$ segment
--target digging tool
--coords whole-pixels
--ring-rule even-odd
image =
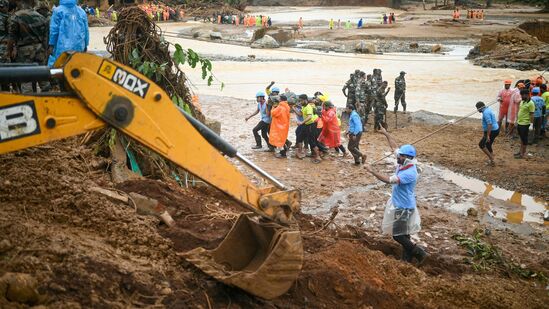
[[[290,189],[268,173],[240,154],[237,150],[200,122],[176,107],[162,89],[136,70],[111,60],[85,53],[64,53],[57,59],[54,69],[44,66],[21,66],[0,68],[0,83],[32,82],[48,80],[54,77],[62,79],[68,92],[52,92],[45,94],[16,94],[0,92],[0,154],[11,152],[68,137],[86,133],[109,125],[129,136],[143,145],[232,197],[253,212],[254,216],[242,214],[220,245],[214,250],[199,248],[183,254],[185,258],[206,273],[227,284],[233,285],[262,298],[271,299],[284,294],[293,284],[301,271],[303,260],[303,248],[300,232],[292,216],[299,208],[301,196],[298,190]],[[234,166],[224,155],[238,159],[273,185],[259,187]]]

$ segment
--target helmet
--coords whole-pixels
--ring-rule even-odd
[[[504,84],[512,84],[512,80],[506,80],[505,79]]]
[[[272,90],[272,92],[280,92],[280,89],[277,87],[273,87]]]
[[[416,150],[412,145],[408,144],[404,145],[403,145],[399,148],[398,153],[400,155],[404,155],[412,157],[415,157],[416,155]]]
[[[256,97],[265,97],[265,93],[263,91],[259,91],[256,93]]]
[[[540,88],[539,87],[535,87],[532,89],[532,93],[538,93],[539,95],[540,91]]]

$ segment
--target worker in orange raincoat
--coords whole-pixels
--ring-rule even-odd
[[[286,96],[282,95],[280,97],[276,96],[271,97],[273,103],[273,107],[270,114],[272,118],[269,134],[269,144],[279,149],[281,148],[280,152],[274,154],[278,158],[284,158],[287,156],[286,153],[288,149],[288,144],[287,139],[289,130],[290,118],[290,108],[288,104]]]
[[[334,105],[329,101],[323,102],[323,108],[322,112],[321,119],[323,123],[322,128],[318,141],[325,145],[328,148],[334,148],[338,151],[342,151],[344,157],[346,156],[346,152],[345,148],[341,144],[341,131],[338,119]]]

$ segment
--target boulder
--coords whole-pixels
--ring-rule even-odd
[[[412,49],[416,49],[419,48],[419,44],[417,42],[414,42],[410,43],[409,47]]]
[[[268,35],[266,35],[262,37],[262,38],[255,41],[251,44],[251,48],[279,48],[280,44],[272,37]]]
[[[441,52],[442,48],[442,45],[438,44],[434,45],[433,45],[431,49],[432,54],[433,53],[436,53]]]
[[[32,276],[28,274],[20,273],[12,273],[8,272],[3,275],[0,279],[0,293],[6,297],[9,301],[32,305],[37,304],[40,300],[40,296],[37,290],[38,281]]]
[[[356,44],[355,49],[356,52],[362,53],[375,54],[376,52],[376,47],[373,43],[369,42],[361,41],[360,42]]]
[[[411,118],[413,123],[421,123],[433,125],[443,125],[448,123],[447,119],[445,118],[441,115],[426,111],[422,110],[418,111],[411,114]]]
[[[222,38],[222,34],[219,32],[212,31],[211,33],[210,31],[210,39],[215,40],[221,40]]]

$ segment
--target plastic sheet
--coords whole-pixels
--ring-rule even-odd
[[[421,221],[418,208],[410,209],[400,209],[395,207],[390,198],[385,207],[384,215],[382,223],[382,230],[383,234],[394,236],[415,234],[421,230]]]

